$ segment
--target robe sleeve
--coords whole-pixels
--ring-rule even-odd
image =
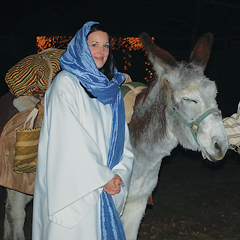
[[[39,144],[40,149],[39,158],[46,158],[46,181],[45,185],[47,188],[47,201],[49,212],[49,219],[54,222],[64,227],[71,228],[84,219],[87,214],[92,210],[97,202],[102,191],[102,187],[113,178],[114,174],[108,167],[103,164],[101,152],[95,142],[81,124],[78,115],[77,104],[69,102],[65,97],[60,95],[55,97],[48,105],[44,118],[46,119],[43,123]],[[41,156],[41,147],[47,147],[46,156]],[[47,143],[43,142],[48,139]]]
[[[131,176],[134,156],[133,157],[132,149],[130,141],[129,132],[127,124],[125,124],[125,135],[124,150],[122,160],[113,168],[113,172],[114,174],[118,174],[122,179],[123,183],[121,188],[121,192],[119,194],[113,195],[113,199],[117,210],[120,216],[121,215],[122,215],[125,204],[129,189]]]

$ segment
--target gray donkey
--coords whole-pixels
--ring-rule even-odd
[[[215,99],[217,92],[215,83],[204,76],[204,71],[210,55],[213,38],[212,34],[209,33],[200,38],[191,54],[189,63],[181,62],[177,62],[173,56],[164,50],[155,45],[147,34],[143,33],[140,38],[148,54],[149,59],[153,65],[156,75],[156,77],[149,88],[143,90],[137,97],[134,108],[134,113],[129,124],[130,136],[135,158],[129,193],[123,215],[121,217],[126,235],[126,240],[136,240],[138,231],[141,220],[144,214],[148,198],[156,186],[159,172],[162,160],[165,156],[170,155],[171,151],[179,144],[185,148],[197,151],[201,151],[204,157],[213,162],[223,158],[228,148],[228,142],[227,135],[222,122],[221,114],[219,110]]]

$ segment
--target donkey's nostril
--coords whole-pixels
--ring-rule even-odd
[[[214,144],[214,148],[220,151],[221,151],[221,148],[219,144],[217,143],[219,142],[215,142]]]

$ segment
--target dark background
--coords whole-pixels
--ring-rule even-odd
[[[240,4],[239,0],[162,0],[130,0],[114,1],[106,0],[102,1],[90,0],[72,0],[66,1],[58,0],[40,1],[38,2],[26,0],[27,1],[9,1],[5,2],[1,9],[0,22],[0,61],[1,65],[0,72],[0,97],[8,91],[4,78],[7,70],[23,58],[37,52],[36,41],[36,36],[73,36],[82,26],[86,21],[93,20],[109,26],[114,37],[136,37],[143,31],[154,37],[157,44],[168,51],[179,60],[188,60],[191,51],[197,39],[207,32],[213,32],[215,39],[211,56],[205,74],[217,83],[219,93],[217,99],[220,108],[223,112],[223,116],[229,116],[236,111],[239,99],[238,94],[240,86],[239,82],[240,76]],[[138,53],[134,53],[131,62],[135,63],[125,72],[129,73],[134,81],[144,81],[144,77],[142,73],[142,65],[138,63],[139,59]],[[119,54],[116,54],[119,70],[123,72],[123,60]]]

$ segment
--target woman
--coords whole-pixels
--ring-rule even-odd
[[[128,192],[133,162],[133,157],[127,125],[125,121],[123,98],[119,86],[124,80],[124,75],[118,72],[113,63],[111,36],[96,22],[87,22],[76,34],[69,44],[66,52],[62,54],[60,61],[63,70],[55,78],[45,95],[45,112],[39,142],[38,164],[35,183],[33,223],[33,240],[62,239],[73,239],[93,240],[106,239],[110,240],[119,239],[125,239],[123,228],[119,217],[122,213]]]

